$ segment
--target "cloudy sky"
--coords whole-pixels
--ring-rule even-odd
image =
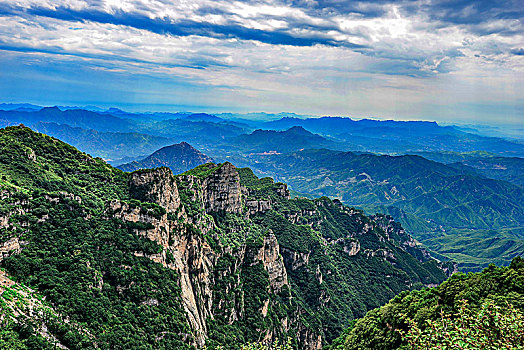
[[[401,1],[292,0],[270,1],[177,0],[22,0],[0,1],[0,102],[27,102],[45,105],[95,105],[103,107],[115,106],[129,110],[253,111],[279,112],[284,111],[308,114],[434,120],[448,122],[473,122],[499,124],[524,122],[524,6],[521,1],[449,1],[445,0]]]

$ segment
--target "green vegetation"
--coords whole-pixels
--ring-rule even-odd
[[[524,241],[521,233],[524,228],[524,191],[521,186],[482,177],[473,172],[462,172],[452,167],[416,156],[404,156],[396,157],[325,150],[306,150],[289,154],[276,155],[252,156],[252,162],[257,173],[277,176],[294,190],[303,193],[339,199],[348,205],[364,209],[368,213],[384,213],[392,216],[420,241],[441,257],[457,261],[462,270],[477,270],[493,262],[509,265],[512,258],[524,252]]]
[[[458,349],[488,349],[492,350],[505,349],[521,349],[524,345],[524,314],[509,304],[504,307],[496,306],[493,301],[484,302],[478,311],[472,311],[464,299],[463,303],[457,315],[442,315],[440,319],[435,321],[429,320],[425,331],[421,330],[415,322],[410,319],[411,328],[405,336],[409,349],[437,349],[441,348]]]
[[[457,273],[438,287],[401,293],[384,306],[369,312],[350,327],[328,349],[407,349],[434,349],[438,348],[455,349],[521,349],[524,345],[523,330],[524,294],[524,260],[517,256],[508,267],[498,267],[491,265],[479,273]]]
[[[180,292],[175,271],[167,269],[145,257],[135,256],[134,251],[146,254],[158,253],[158,244],[134,234],[131,223],[106,218],[109,202],[114,199],[129,200],[127,185],[127,174],[111,167],[101,160],[94,159],[59,141],[21,127],[3,129],[0,135],[0,172],[2,179],[2,191],[8,191],[1,201],[3,210],[11,213],[10,225],[2,233],[3,238],[16,237],[26,242],[22,251],[3,260],[2,265],[20,281],[41,292],[60,314],[66,315],[73,321],[82,325],[97,340],[86,346],[85,339],[70,338],[58,339],[72,349],[82,349],[97,346],[103,348],[189,348],[183,334],[190,333],[179,298]],[[147,212],[164,209],[153,204],[144,204],[142,211]],[[133,206],[143,205],[137,201],[130,201]],[[157,304],[144,303],[156,299]]]
[[[180,175],[191,175],[196,177],[200,179],[204,179],[212,174],[220,168],[220,164],[218,167],[211,163],[207,163],[198,166],[183,173]]]
[[[67,346],[89,347],[93,343],[90,335],[78,324],[74,324],[61,318],[59,314],[46,303],[41,296],[19,282],[5,288],[0,288],[1,293],[0,298],[0,349],[55,349],[56,344]],[[0,280],[4,279],[4,276],[0,276]]]
[[[0,217],[8,222],[1,230],[0,243],[15,239],[21,249],[0,262],[17,281],[39,292],[55,311],[79,327],[79,333],[57,332],[56,339],[71,349],[90,348],[113,349],[190,349],[198,337],[191,328],[183,305],[180,275],[152,259],[165,253],[165,264],[177,262],[174,252],[146,237],[157,219],[169,222],[170,232],[163,231],[170,246],[187,237],[195,240],[183,248],[195,264],[207,254],[211,262],[206,272],[190,265],[194,295],[206,309],[207,345],[209,349],[239,349],[245,344],[262,342],[266,339],[288,339],[291,347],[299,349],[305,341],[327,343],[336,338],[354,319],[383,304],[400,292],[442,282],[447,277],[440,265],[415,244],[398,223],[387,216],[366,217],[362,211],[346,207],[325,197],[313,200],[301,198],[288,199],[285,185],[266,178],[259,179],[248,169],[237,169],[243,212],[206,212],[202,192],[207,182],[223,180],[215,174],[223,165],[203,165],[173,179],[167,170],[156,173],[176,182],[182,207],[170,212],[157,204],[145,202],[147,190],[130,186],[130,174],[113,168],[99,159],[94,159],[55,139],[36,133],[25,127],[10,127],[0,131]],[[2,336],[9,342],[39,336],[37,331],[24,332],[10,325]],[[200,274],[209,273],[211,293],[209,297],[200,293]],[[150,218],[133,221],[118,215],[124,206],[136,216]],[[252,212],[247,202],[266,203]],[[236,174],[231,173],[227,181],[236,181]]]
[[[274,210],[254,216],[253,221],[267,230],[274,232],[283,251],[299,253],[296,258],[285,258],[293,299],[302,301],[301,308],[308,310],[310,315],[307,321],[311,326],[325,329],[325,336],[328,341],[338,335],[351,319],[361,316],[374,305],[380,305],[390,298],[403,290],[430,284],[438,283],[446,278],[443,271],[438,268],[436,262],[423,256],[419,256],[422,263],[415,258],[416,252],[409,253],[401,247],[409,238],[398,224],[389,234],[389,240],[384,242],[382,231],[377,223],[382,220],[388,225],[395,225],[389,217],[377,217],[372,221],[357,210],[347,208],[326,198],[311,200],[300,198],[285,201],[274,189],[280,186],[268,178],[257,179],[249,169],[239,169],[241,183],[258,194],[262,193],[273,202]],[[362,253],[348,254],[353,244]],[[389,251],[394,258],[394,267],[388,260]],[[297,223],[290,222],[289,217],[297,217]],[[370,259],[370,253],[378,257]],[[367,231],[368,226],[373,228]]]

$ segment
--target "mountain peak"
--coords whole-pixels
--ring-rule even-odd
[[[294,126],[285,131],[287,133],[299,134],[304,135],[311,135],[313,134],[301,126]]]
[[[56,106],[51,106],[53,107],[43,107],[41,110],[40,108],[40,112],[61,112],[60,108]]]
[[[176,146],[178,145],[185,148],[190,148],[194,149],[194,147],[190,145],[190,144],[184,141],[183,141],[178,144],[173,145],[171,146]]]
[[[214,160],[201,152],[186,142],[183,142],[163,147],[144,159],[120,165],[118,168],[125,171],[134,171],[140,169],[163,167],[168,167],[172,170],[174,174],[179,174],[191,169],[199,165],[207,163],[214,162]]]

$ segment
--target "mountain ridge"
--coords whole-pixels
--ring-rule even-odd
[[[524,251],[524,246],[519,233],[524,225],[522,205],[523,192],[522,187],[503,181],[486,178],[476,173],[466,173],[453,167],[412,155],[394,156],[325,150],[307,150],[278,155],[253,155],[250,162],[257,173],[263,176],[277,176],[278,180],[287,182],[294,191],[311,195],[338,198],[347,204],[363,208],[372,213],[378,211],[395,216],[416,237],[437,252],[444,247],[449,252],[449,243],[456,239],[467,237],[471,240],[487,241],[495,235],[500,238],[499,248],[507,247],[509,255],[495,255],[478,259],[473,256],[458,256],[466,266],[479,268],[494,260],[498,263],[509,263],[512,257]],[[467,254],[459,243],[456,248]],[[465,235],[464,229],[470,230]]]
[[[62,314],[83,325],[91,336],[86,338],[74,330],[66,335],[49,326],[49,332],[68,348],[149,346],[188,349],[193,345],[207,344],[209,348],[236,349],[249,341],[270,340],[290,336],[293,348],[317,349],[337,336],[352,318],[364,315],[367,310],[380,305],[399,292],[441,282],[454,268],[434,260],[389,216],[367,217],[361,212],[325,198],[313,200],[290,199],[286,185],[267,178],[257,178],[250,169],[236,168],[229,163],[202,165],[176,177],[167,167],[125,173],[58,140],[21,127],[0,129],[0,192],[2,257],[0,263],[11,276],[42,294]],[[16,333],[22,338],[29,334]]]

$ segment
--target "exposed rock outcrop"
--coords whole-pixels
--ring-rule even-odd
[[[270,286],[274,291],[279,292],[283,286],[288,284],[287,276],[287,272],[285,268],[283,259],[280,253],[280,248],[276,236],[271,232],[263,239],[263,247],[257,252],[256,258],[262,262],[266,271],[268,272],[269,276]]]
[[[175,212],[180,205],[180,198],[175,180],[170,169],[166,168],[159,168],[145,171],[139,171],[132,173],[129,182],[131,196],[141,201],[152,202],[164,207],[169,212]]]
[[[276,193],[281,196],[287,199],[291,198],[290,197],[290,193],[287,187],[287,184],[281,183],[277,183],[275,189]]]
[[[344,251],[350,255],[348,256],[355,256],[360,250],[360,242],[358,241],[351,241],[350,240],[349,245],[344,245]]]
[[[273,194],[267,198],[259,198],[252,190],[241,185],[239,173],[229,162],[221,165],[207,164],[201,168],[203,174],[174,176],[168,169],[158,169],[133,173],[129,181],[130,192],[133,197],[142,201],[155,203],[166,209],[165,214],[132,206],[132,203],[116,201],[109,203],[112,215],[125,221],[143,224],[132,227],[136,233],[156,242],[164,248],[162,252],[149,256],[153,260],[178,272],[182,303],[197,346],[204,346],[210,330],[209,320],[219,318],[231,324],[245,317],[245,291],[241,290],[243,269],[254,267],[261,263],[268,276],[267,294],[257,307],[260,316],[265,319],[278,304],[272,296],[283,291],[289,285],[288,276],[303,268],[315,278],[315,283],[324,286],[332,272],[317,264],[310,266],[311,251],[292,249],[280,246],[276,236],[271,230],[258,242],[252,246],[242,243],[238,246],[224,246],[211,248],[204,235],[210,235],[219,241],[220,225],[214,224],[226,213],[241,214],[237,217],[242,220],[259,213],[265,213],[279,203],[274,194],[289,199],[289,191],[285,184],[273,184]],[[370,257],[379,257],[394,265],[396,258],[392,252],[384,248],[366,249],[360,242],[366,235],[377,234],[382,242],[386,240],[402,242],[404,249],[419,249],[414,241],[386,217],[377,218],[378,224],[365,218],[358,212],[342,207],[345,215],[354,216],[359,229],[347,233],[346,237],[323,241],[323,245],[339,244],[350,257],[360,253]],[[293,329],[301,349],[314,350],[322,348],[322,330],[314,330],[303,322],[304,312],[298,305],[279,325],[261,331],[261,339],[269,342]],[[289,222],[309,226],[313,229],[319,227],[326,218],[319,214],[320,210],[313,207],[286,212],[284,216]],[[322,288],[317,296],[319,305],[325,306],[332,302],[329,294]],[[221,282],[220,293],[214,291],[214,286]],[[319,202],[319,206],[332,205],[327,202]],[[225,265],[219,265],[224,259],[229,262]],[[184,196],[184,205],[180,197]],[[135,252],[138,256],[144,252]],[[223,294],[228,297],[216,297]]]
[[[21,246],[18,237],[13,237],[0,245],[0,261],[1,261],[11,254],[13,254],[17,253],[21,250]]]
[[[234,166],[230,163],[227,162],[220,166],[209,176],[202,182],[202,190],[206,212],[217,212],[222,211],[227,212],[238,213],[242,212],[241,188],[239,175]]]
[[[303,266],[307,266],[309,263],[309,253],[298,252],[282,247],[281,246],[281,251],[283,256],[286,267],[292,269],[290,270],[295,270]]]
[[[255,215],[255,214],[260,212],[262,213],[266,212],[272,208],[270,200],[247,200],[246,202],[246,206],[250,215]]]
[[[126,203],[115,201],[110,204],[110,208],[114,216],[128,222],[147,224],[133,229],[138,234],[156,242],[164,248],[161,253],[146,256],[152,260],[178,272],[181,291],[182,302],[189,323],[192,329],[198,346],[204,346],[207,333],[206,319],[213,316],[211,312],[212,284],[211,273],[216,256],[203,237],[193,230],[188,230],[187,221],[176,222],[168,220],[167,213],[160,216],[154,216],[138,208],[134,208]],[[176,200],[174,195],[164,194],[158,197],[160,202],[169,197]],[[136,256],[144,256],[143,252],[135,252]],[[174,208],[173,203],[164,203],[169,207]],[[141,183],[145,188],[149,188],[147,182]],[[167,254],[172,255],[172,259],[168,259]],[[168,188],[176,190],[175,186]],[[154,178],[145,176],[144,178]]]
[[[198,346],[204,346],[208,331],[206,320],[213,317],[212,310],[212,287],[213,283],[212,272],[217,256],[201,235],[190,232],[179,231],[173,234],[171,245],[169,247],[169,252],[174,256],[174,262],[168,266],[174,269],[180,274],[180,283],[183,305],[189,322],[193,330]]]

